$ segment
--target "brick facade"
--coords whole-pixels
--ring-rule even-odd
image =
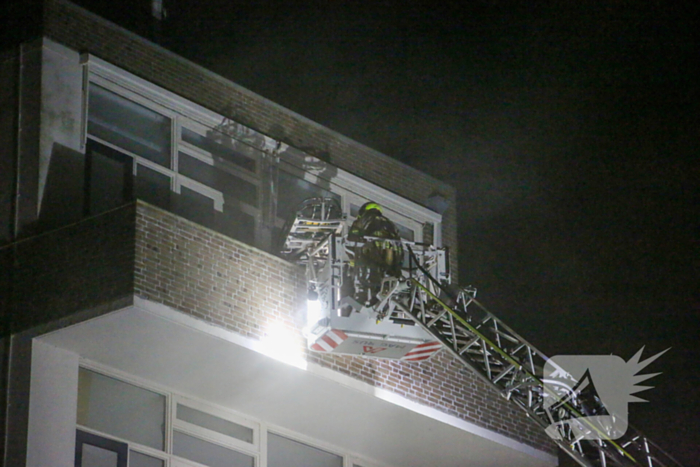
[[[296,336],[297,348],[308,361],[483,427],[547,452],[555,453],[555,447],[539,428],[445,351],[425,362],[405,362],[307,352],[301,330],[306,297],[305,275],[302,268],[145,203],[138,202],[136,206],[131,205],[17,243],[0,250],[3,270],[13,273],[3,275],[3,300],[13,318],[13,332],[95,308],[105,312],[131,305],[134,295],[163,304],[199,319],[256,340],[264,338],[270,323],[281,323]]]
[[[159,302],[203,320],[254,339],[262,339],[268,326],[274,322],[281,322],[296,335],[299,346],[308,361],[341,373],[376,387],[388,390],[414,401],[510,437],[541,450],[555,453],[555,448],[539,427],[497,394],[474,374],[445,351],[422,363],[331,355],[306,351],[301,333],[301,314],[305,306],[306,296],[305,274],[301,268],[154,207],[139,203],[136,224],[136,269],[135,294],[143,298]]]

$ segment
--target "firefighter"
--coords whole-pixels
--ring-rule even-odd
[[[351,226],[348,238],[349,242],[355,242],[359,244],[353,247],[354,259],[352,263],[353,269],[354,296],[358,303],[368,306],[374,305],[377,300],[376,295],[379,291],[384,277],[389,276],[400,278],[403,258],[403,249],[398,231],[395,225],[383,215],[381,205],[371,201],[364,204],[360,209],[356,219]]]

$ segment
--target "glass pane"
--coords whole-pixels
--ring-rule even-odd
[[[215,214],[214,203],[212,199],[186,187],[182,186],[180,195],[175,195],[175,212],[185,218],[191,221],[207,227],[213,229],[215,228]]]
[[[268,467],[342,467],[343,463],[343,459],[341,456],[304,444],[269,432],[268,437]]]
[[[82,448],[82,467],[117,467],[118,463],[118,453],[110,450],[95,446],[85,443]]]
[[[396,226],[398,231],[401,238],[408,241],[414,241],[414,236],[415,234],[413,230],[400,224],[396,223],[395,224]]]
[[[277,210],[278,216],[284,219],[295,216],[300,204],[305,200],[309,198],[318,197],[333,198],[340,202],[340,196],[325,189],[293,175],[280,169],[279,174],[279,191],[277,203]]]
[[[96,214],[117,207],[130,200],[132,196],[133,173],[133,158],[93,141],[88,141],[87,148],[89,171],[88,179],[89,193],[89,213]]]
[[[214,166],[202,161],[187,154],[180,152],[178,158],[178,172],[184,175],[202,183],[208,186],[214,187],[215,178],[214,174],[215,170]]]
[[[182,420],[219,433],[236,438],[249,443],[253,443],[253,429],[235,423],[209,414],[177,403],[177,418]]]
[[[166,167],[170,168],[171,138],[171,119],[94,84],[90,84],[89,106],[88,113],[88,133],[122,148]]]
[[[173,454],[211,467],[254,467],[254,457],[194,437],[174,430],[173,437]]]
[[[143,454],[132,450],[129,453],[129,467],[164,467],[164,460]]]
[[[135,182],[137,197],[164,209],[169,209],[170,205],[171,183],[170,177],[161,173],[139,164],[137,167],[137,176]]]
[[[239,201],[229,195],[224,194],[224,213],[216,213],[217,219],[217,231],[231,237],[250,245],[255,245],[255,227],[256,221],[255,217],[242,211],[239,205]]]
[[[224,169],[215,165],[210,165],[186,154],[180,152],[179,157],[179,173],[215,189],[216,190],[230,195],[252,206],[257,206],[257,187],[253,184],[234,175],[228,172]]]
[[[81,368],[79,374],[77,423],[82,425],[121,438],[148,446],[163,451],[164,443],[165,409],[165,397],[151,391]]]
[[[258,156],[257,151],[218,131],[210,128],[205,136],[184,127],[182,129],[182,140],[195,146],[211,154],[215,159],[219,159],[230,162],[251,172],[256,172],[256,160]]]
[[[433,245],[434,239],[435,227],[433,223],[427,222],[423,225],[423,243],[425,243],[429,245]]]

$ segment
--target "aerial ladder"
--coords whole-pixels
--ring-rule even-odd
[[[593,422],[599,414],[617,417],[606,409],[597,394],[585,391],[583,381],[575,381],[562,392],[545,383],[542,370],[550,359],[490,312],[476,298],[476,289],[472,287],[456,287],[450,284],[448,252],[442,248],[402,240],[404,255],[402,277],[384,277],[372,307],[343,296],[344,283],[349,280],[353,251],[359,245],[347,239],[347,222],[336,200],[328,198],[312,198],[303,202],[296,215],[286,228],[287,234],[282,250],[283,256],[305,267],[309,291],[309,306],[305,334],[312,351],[414,361],[426,360],[443,348],[472,370],[503,397],[522,410],[544,430],[557,445],[583,467],[633,466],[656,467],[681,467],[679,463],[631,424],[620,437],[608,426]],[[348,305],[353,311],[345,316],[338,311]]]

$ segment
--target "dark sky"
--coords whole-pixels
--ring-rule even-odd
[[[392,1],[204,1],[164,0],[169,16],[164,26],[163,42],[169,48],[282,105],[454,185],[458,189],[460,282],[477,286],[481,301],[546,354],[616,354],[627,360],[643,345],[646,357],[671,347],[648,371],[664,373],[652,380],[654,389],[641,394],[651,402],[630,406],[630,421],[687,466],[700,466],[700,323],[699,184],[700,124],[698,99],[700,46],[691,31],[700,24],[700,2],[650,1],[549,2],[479,1],[442,2]]]

